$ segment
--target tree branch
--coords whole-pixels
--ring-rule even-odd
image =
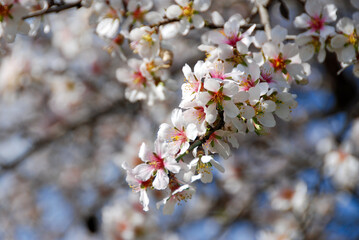
[[[81,0],[78,1],[73,3],[72,3],[60,5],[56,5],[54,4],[39,11],[33,12],[21,18],[24,20],[30,18],[31,18],[44,15],[51,13],[58,13],[58,12],[73,8],[81,8],[82,6]]]
[[[17,158],[9,163],[0,164],[0,173],[3,172],[15,169],[25,161],[29,157],[36,152],[46,147],[55,141],[59,140],[64,137],[69,133],[78,129],[83,126],[91,124],[98,120],[102,117],[112,114],[118,111],[124,111],[130,109],[131,112],[135,112],[140,108],[132,106],[135,105],[125,100],[122,99],[115,101],[107,106],[98,110],[87,118],[76,122],[68,124],[63,127],[64,130],[55,134],[36,140],[33,144],[31,148],[27,150],[27,151]]]
[[[154,28],[152,27],[157,27],[165,25],[171,23],[178,22],[182,19],[176,18],[172,19],[167,19],[163,21],[156,24],[153,24],[148,27]],[[223,25],[218,26],[210,22],[206,21],[204,26],[205,28],[214,29],[220,29],[224,27]],[[251,27],[254,24],[247,24],[240,26],[240,28],[245,30]],[[259,30],[263,30],[264,28],[265,27],[261,24],[256,24],[256,29]]]

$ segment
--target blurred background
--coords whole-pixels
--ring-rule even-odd
[[[186,62],[192,67],[197,61],[206,58],[197,48],[206,29],[196,30],[185,37],[180,36],[163,43],[174,53],[173,66],[168,70],[178,89],[167,93],[165,101],[157,101],[152,107],[143,102],[130,102],[124,98],[125,85],[119,82],[115,75],[117,68],[126,67],[113,43],[97,36],[89,19],[93,8],[79,8],[44,16],[52,28],[48,34],[40,30],[35,37],[18,35],[14,43],[3,45],[0,60],[0,239],[32,240],[43,239],[108,239],[112,240],[131,239],[230,239],[243,240],[326,239],[330,240],[359,239],[359,93],[359,79],[355,78],[350,67],[337,75],[341,68],[334,53],[328,52],[324,65],[311,60],[312,73],[306,86],[293,86],[292,90],[297,96],[298,106],[293,112],[293,120],[289,122],[277,121],[277,126],[264,136],[248,134],[240,138],[240,148],[227,160],[215,157],[227,169],[223,175],[214,169],[214,181],[209,184],[196,183],[196,193],[191,200],[178,206],[173,216],[165,216],[154,205],[164,197],[153,192],[149,212],[143,212],[136,193],[132,192],[125,181],[126,175],[120,166],[125,161],[133,166],[139,163],[138,150],[142,142],[152,142],[161,123],[168,122],[171,111],[178,105],[181,99],[180,87],[183,82],[182,67]],[[296,0],[270,1],[268,7],[272,26],[279,24],[289,29],[289,34],[300,33],[292,24],[294,18],[304,11],[304,3]],[[209,11],[218,10],[226,20],[235,13],[240,13],[245,17],[249,16],[254,2],[237,0],[213,1]],[[337,4],[339,17],[351,16],[354,10],[349,1],[327,1]],[[174,2],[155,0],[154,9],[166,7]],[[257,15],[251,22],[260,23]],[[124,47],[124,54],[131,54]]]

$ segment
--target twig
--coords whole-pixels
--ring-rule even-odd
[[[165,25],[171,23],[178,22],[182,19],[176,18],[172,19],[167,19],[161,22],[154,24],[153,24],[148,27],[154,28],[152,27],[157,27]],[[205,22],[204,28],[215,29],[220,29],[224,27],[225,26],[221,25],[218,26],[210,22],[206,21]],[[254,24],[245,24],[241,26],[239,27],[244,30],[249,28]],[[264,26],[261,24],[256,24],[256,29],[259,30],[264,30]]]
[[[21,18],[24,20],[30,18],[31,18],[44,15],[51,13],[58,13],[58,12],[73,8],[81,8],[82,6],[81,0],[76,2],[62,5],[55,5],[55,4],[45,8],[39,11],[33,12]]]

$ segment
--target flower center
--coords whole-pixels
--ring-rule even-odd
[[[293,198],[295,192],[291,189],[287,188],[288,189],[283,189],[280,194],[281,197],[287,200],[289,200]]]
[[[4,5],[0,4],[0,21],[1,23],[4,19],[4,18],[8,17],[12,18],[10,11],[13,5],[12,4],[10,5]]]
[[[149,164],[153,166],[156,170],[164,169],[164,159],[159,156],[155,153],[153,153],[151,157],[151,160]]]
[[[241,90],[248,91],[250,88],[255,86],[255,82],[252,79],[250,75],[248,75],[247,78],[243,79],[241,83],[240,82]]]
[[[152,40],[151,34],[146,34],[142,36],[142,40],[143,39],[148,42],[151,43],[152,43],[153,39]]]
[[[355,31],[353,33],[348,36],[348,40],[351,45],[355,45],[357,42],[358,37]]]
[[[145,189],[152,186],[152,184],[153,180],[151,179],[146,180],[148,181],[140,181],[140,187],[144,189]]]
[[[233,46],[231,47],[235,47],[237,42],[242,40],[242,37],[234,34],[234,35],[227,37],[226,41],[224,42],[227,44]]]
[[[187,17],[191,17],[194,13],[195,10],[194,10],[192,6],[193,4],[191,1],[187,6],[183,7],[182,9],[183,13],[182,11],[183,16]]]
[[[145,86],[146,84],[146,79],[142,74],[141,72],[134,72],[133,77],[133,81],[135,85],[141,85]]]
[[[324,19],[318,16],[311,18],[311,21],[309,23],[310,27],[312,30],[313,31],[319,31],[323,29],[324,27],[324,23],[325,23]]]
[[[152,61],[148,63],[146,63],[146,67],[149,72],[152,72],[156,67],[155,63],[156,62]]]
[[[66,85],[66,90],[71,91],[73,91],[75,88],[75,83],[70,81],[67,81],[65,87]]]
[[[132,13],[133,17],[135,20],[143,22],[144,16],[145,15],[145,11],[141,11],[141,8],[138,6],[134,12]]]
[[[177,130],[175,135],[171,136],[172,141],[181,141],[179,142],[183,143],[187,141],[187,138],[185,132],[183,130],[179,131],[181,130]]]
[[[339,156],[339,160],[340,162],[344,162],[348,156],[348,154],[342,151],[338,151]]]
[[[212,97],[213,101],[217,103],[221,104],[224,98],[224,95],[222,91],[217,91],[219,92],[215,92]]]
[[[195,113],[196,115],[197,121],[200,122],[205,119],[206,113],[205,115],[204,108],[199,106],[198,107],[194,107],[196,111]]]
[[[279,71],[277,70],[283,71],[286,67],[286,60],[283,58],[281,52],[278,57],[274,59],[271,59],[269,60],[271,64],[275,71]]]

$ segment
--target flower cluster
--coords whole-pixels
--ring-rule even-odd
[[[112,56],[118,54],[126,63],[126,67],[116,67],[116,79],[126,87],[124,96],[131,102],[142,100],[153,106],[156,100],[165,100],[169,90],[173,90],[176,86],[170,76],[174,49],[170,40],[178,34],[187,35],[191,29],[211,28],[202,37],[203,43],[197,48],[206,54],[206,59],[198,61],[192,68],[186,64],[181,68],[186,81],[181,86],[182,98],[178,108],[172,111],[171,123],[161,123],[152,151],[151,144],[141,144],[139,157],[143,162],[132,168],[122,164],[127,173],[127,181],[133,190],[140,193],[140,202],[146,212],[150,206],[149,190],[164,191],[166,196],[157,206],[163,205],[164,213],[171,213],[178,202],[191,198],[195,191],[193,183],[199,180],[205,184],[213,180],[213,167],[221,172],[225,170],[217,160],[215,154],[227,159],[231,156],[232,148],[239,148],[241,135],[250,133],[265,134],[276,125],[277,118],[287,121],[291,119],[291,112],[297,105],[296,96],[290,92],[291,84],[305,84],[311,71],[308,62],[316,53],[319,63],[325,60],[327,50],[335,53],[343,68],[354,65],[354,73],[359,77],[359,12],[353,14],[352,18],[344,17],[337,22],[337,7],[322,0],[308,0],[305,4],[305,12],[295,18],[294,26],[305,31],[296,37],[289,37],[287,29],[279,26],[262,31],[258,25],[249,22],[239,14],[233,15],[225,22],[218,12],[212,12],[212,24],[201,15],[210,8],[211,0],[178,0],[164,8],[157,8],[153,0],[106,1],[94,0],[90,5],[88,1],[81,1],[77,7],[89,7],[89,24],[94,27],[94,32],[109,45],[108,49]],[[28,1],[0,0],[0,38],[2,42],[13,42],[18,33],[34,36],[43,24],[45,34],[50,30],[44,13],[56,12],[56,4],[49,1]],[[80,105],[86,92],[93,87],[87,82],[61,76],[62,66],[58,63],[57,74],[51,75],[49,104],[52,111],[61,115],[72,112],[75,107]],[[334,150],[325,155],[324,171],[340,186],[351,189],[358,182],[359,162],[350,152]],[[8,71],[0,72],[0,93],[14,91],[28,85],[30,58],[15,69],[12,59],[5,57],[1,62]],[[277,210],[302,210],[307,207],[306,188],[300,183],[293,189],[288,188],[273,190],[272,205]],[[67,57],[75,55],[82,44],[70,42],[71,34],[66,28],[65,32],[54,31],[53,36],[65,35],[53,42]],[[267,1],[252,1],[259,6]],[[354,7],[358,7],[357,1],[351,1]],[[96,59],[94,70],[100,61]],[[63,44],[66,35],[67,44]]]
[[[359,57],[358,43],[359,39],[357,34],[359,25],[359,12],[355,12],[351,18],[346,17],[342,18],[336,23],[336,27],[329,25],[337,20],[337,9],[335,5],[319,0],[310,0],[306,2],[305,7],[306,12],[295,18],[294,25],[298,28],[306,29],[306,31],[297,36],[296,41],[299,47],[300,57],[305,61],[309,60],[316,54],[319,62],[324,62],[326,55],[326,49],[331,52],[335,52],[338,60],[341,64],[342,68],[344,69],[354,64],[353,73],[357,76],[359,76],[359,72],[358,55]],[[356,1],[351,1],[354,7],[358,8]]]
[[[137,165],[133,170],[126,167],[128,174],[128,183],[141,193],[140,201],[143,205],[144,210],[148,211],[149,199],[146,193],[147,189],[163,190],[167,192],[167,197],[156,206],[164,205],[164,214],[172,213],[175,204],[182,200],[190,199],[195,190],[191,183],[200,179],[203,183],[211,182],[213,178],[212,171],[214,167],[223,172],[224,168],[214,158],[213,154],[217,153],[224,159],[231,157],[231,147],[238,148],[240,135],[252,132],[263,135],[270,128],[276,125],[275,115],[286,121],[291,119],[291,110],[296,107],[295,95],[289,93],[290,85],[294,82],[303,83],[311,71],[308,63],[303,63],[296,43],[286,43],[287,30],[278,26],[273,29],[269,40],[263,31],[258,31],[252,36],[255,26],[251,26],[243,33],[240,27],[245,24],[245,20],[239,15],[235,15],[224,24],[223,29],[214,30],[209,32],[207,42],[199,47],[209,57],[204,61],[198,61],[195,65],[193,70],[186,64],[182,70],[186,80],[182,87],[182,100],[179,105],[172,113],[171,124],[164,123],[160,126],[153,151],[148,150],[147,145],[142,144],[139,155],[144,163]],[[248,51],[252,44],[258,51]]]

